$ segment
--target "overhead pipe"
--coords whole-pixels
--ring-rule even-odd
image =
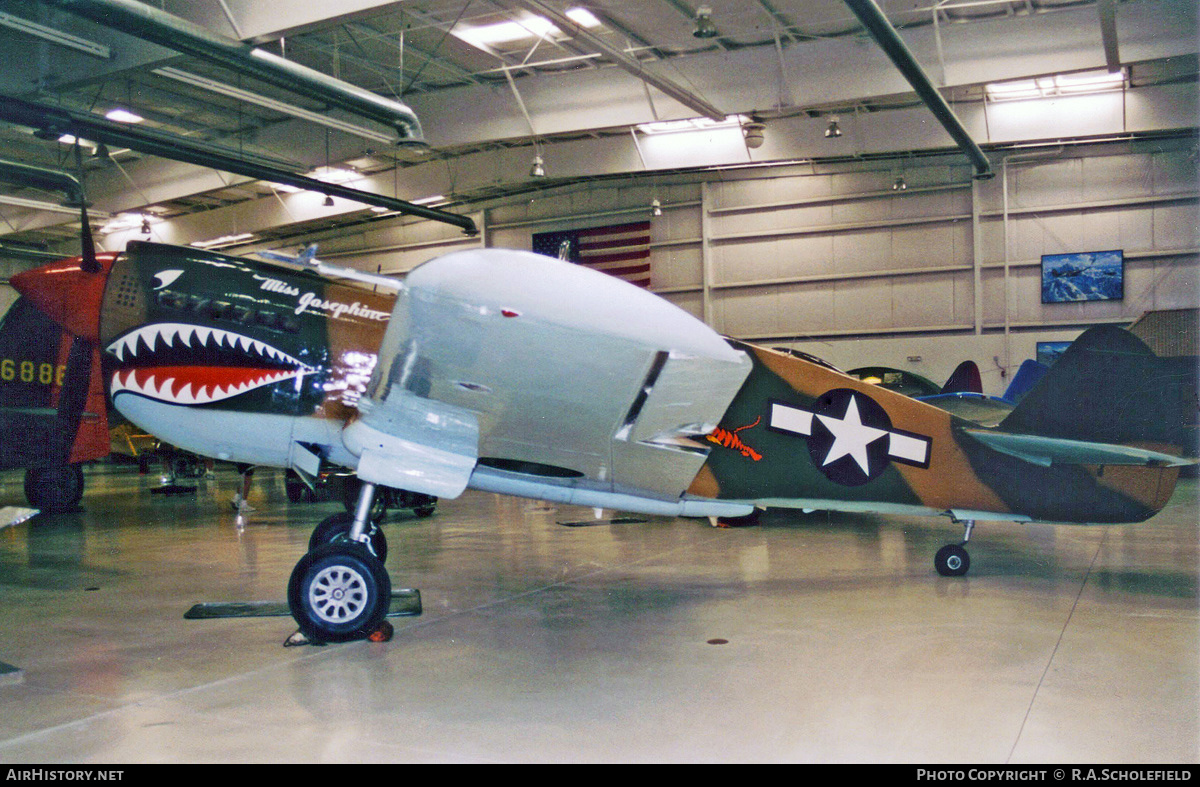
[[[20,185],[25,185],[45,191],[62,192],[66,197],[64,204],[69,207],[78,208],[84,203],[83,189],[78,179],[64,172],[6,160],[0,160],[0,181]]]
[[[198,25],[135,0],[44,0],[48,4],[106,26],[179,52],[207,60],[284,89],[321,100],[363,117],[369,118],[395,129],[399,135],[399,142],[424,142],[423,132],[415,112],[405,104],[384,97],[237,40],[215,34]]]
[[[63,253],[34,249],[12,244],[4,241],[0,241],[0,258],[18,258],[42,262],[52,262],[62,260]],[[7,284],[7,278],[0,281]]]
[[[990,162],[980,147],[972,138],[922,68],[874,0],[845,0],[846,4],[900,71],[959,147],[969,158],[975,169],[974,178],[987,179],[995,176]]]
[[[470,218],[402,200],[315,179],[260,161],[248,160],[235,151],[154,130],[111,121],[86,112],[79,112],[0,95],[0,120],[33,128],[41,135],[53,138],[68,134],[107,144],[132,149],[146,154],[300,188],[457,226],[474,235],[478,230]]]

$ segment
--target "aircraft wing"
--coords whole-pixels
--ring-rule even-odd
[[[714,428],[751,370],[751,360],[694,317],[642,289],[596,271],[526,252],[483,249],[447,255],[413,269],[398,297],[358,419],[344,430],[344,443],[360,457],[358,473],[364,480],[444,497],[457,496],[467,485],[576,503],[650,512],[676,510],[711,449],[702,437]],[[723,514],[734,510],[730,503],[711,502]]]

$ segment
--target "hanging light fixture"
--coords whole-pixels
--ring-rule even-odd
[[[907,189],[907,184],[903,177],[897,177],[892,186],[893,191],[902,191]]]
[[[711,19],[712,9],[708,6],[701,6],[697,9],[696,26],[693,32],[693,36],[700,39],[707,39],[716,37],[720,34]]]
[[[838,117],[835,115],[830,117],[830,121],[828,126],[824,133],[825,138],[834,138],[842,136],[843,132],[840,128],[838,121]]]
[[[334,198],[330,195],[326,195],[323,204],[326,207],[333,207],[335,203],[334,202]]]
[[[765,124],[755,118],[751,118],[749,122],[744,123],[742,127],[745,143],[748,149],[756,149],[762,146],[765,140]]]
[[[539,155],[535,155],[534,161],[530,171],[530,177],[539,178],[544,178],[546,175],[543,158]]]
[[[148,236],[152,234],[151,226],[148,218],[143,215],[141,226],[141,234]]]
[[[652,214],[654,216],[662,216],[663,214],[661,203],[658,199],[653,199],[651,204]]]

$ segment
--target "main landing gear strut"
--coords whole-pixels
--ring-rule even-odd
[[[975,520],[964,520],[964,537],[962,542],[944,545],[936,554],[934,561],[937,572],[942,576],[962,576],[966,574],[970,566],[970,558],[965,548],[975,524]]]
[[[310,550],[295,566],[288,585],[288,603],[302,633],[310,640],[318,642],[343,642],[367,637],[381,627],[389,610],[392,583],[384,567],[387,545],[382,532],[371,520],[370,515],[376,492],[375,484],[363,482],[353,515],[338,514],[328,518],[317,527],[310,541]]]

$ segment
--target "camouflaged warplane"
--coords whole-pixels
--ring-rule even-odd
[[[302,631],[314,640],[339,641],[366,636],[380,625],[388,608],[391,583],[381,558],[387,543],[367,515],[377,486],[453,498],[469,488],[578,505],[662,515],[737,517],[768,507],[948,516],[965,525],[963,541],[942,547],[934,560],[938,573],[961,576],[969,567],[965,544],[976,520],[1106,523],[1143,521],[1160,509],[1171,495],[1181,463],[1171,423],[1181,408],[1179,382],[1137,338],[1111,326],[1089,330],[1005,419],[990,429],[800,357],[723,338],[695,318],[649,292],[593,270],[522,251],[487,249],[451,253],[418,266],[403,280],[379,279],[395,296],[335,282],[315,272],[186,248],[132,242],[124,253],[103,255],[96,264],[67,261],[13,277],[12,285],[70,331],[104,350],[113,406],[135,424],[188,451],[237,462],[287,467],[311,478],[324,463],[354,469],[363,483],[356,511],[323,521],[291,576],[287,597]]]

